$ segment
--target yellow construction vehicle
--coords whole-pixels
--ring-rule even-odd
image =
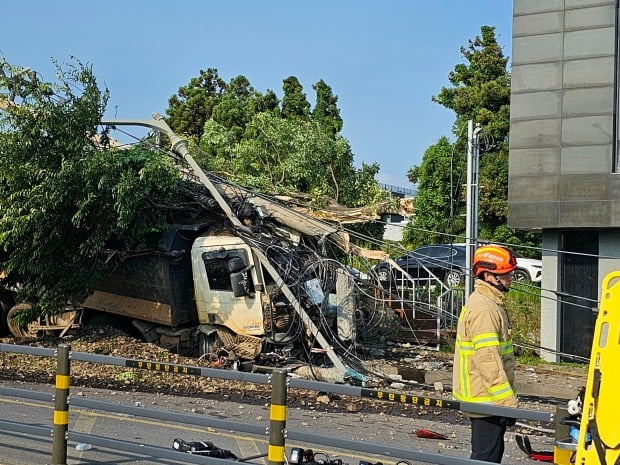
[[[620,427],[617,420],[620,410],[617,401],[617,390],[620,385],[620,371],[617,364],[620,357],[620,320],[618,312],[620,308],[620,271],[614,271],[606,276],[602,284],[601,302],[594,333],[587,384],[584,394],[580,427],[575,459],[576,465],[612,465],[620,463]]]
[[[615,313],[620,311],[620,271],[614,271],[603,279],[600,305],[593,340],[586,388],[580,393],[577,399],[568,405],[568,416],[558,419],[560,423],[573,428],[573,437],[557,438],[554,450],[554,463],[561,465],[620,465],[620,427],[617,422],[620,411],[617,401],[617,390],[620,385],[620,371],[617,365],[620,358],[620,313]]]

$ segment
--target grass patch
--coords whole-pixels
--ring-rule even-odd
[[[528,360],[527,364],[536,364],[538,358],[540,364],[540,359],[536,350],[517,346],[519,341],[531,345],[538,347],[540,344],[540,320],[541,292],[540,287],[524,284],[514,283],[511,287],[506,299],[506,310],[508,314],[512,328],[512,339],[518,343],[515,349],[516,356]]]
[[[539,366],[545,363],[538,355],[534,353],[530,350],[524,351],[524,353],[520,353],[516,355],[516,359],[517,363],[524,365],[533,366]]]
[[[540,366],[549,370],[559,372],[571,374],[575,373],[585,375],[588,373],[589,365],[588,363],[562,362],[544,362],[540,364]]]

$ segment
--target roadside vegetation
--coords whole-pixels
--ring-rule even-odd
[[[522,341],[528,345],[540,346],[540,318],[541,290],[539,286],[525,284],[513,283],[506,299],[506,309],[509,316],[512,328],[512,334],[513,340],[517,342],[516,353],[518,357],[529,357],[534,358],[538,357],[536,350],[526,347],[518,343]]]
[[[464,242],[465,234],[466,181],[467,127],[469,119],[480,125],[479,216],[478,227],[480,239],[509,245],[524,257],[538,258],[541,241],[539,233],[514,229],[507,227],[508,162],[509,155],[510,75],[508,61],[496,39],[494,27],[483,26],[480,34],[461,48],[462,63],[457,64],[448,76],[450,86],[442,87],[437,95],[432,97],[433,101],[454,112],[455,120],[452,129],[452,140],[445,136],[437,137],[437,142],[426,150],[419,165],[410,167],[407,174],[410,181],[418,186],[412,219],[405,229],[403,243],[410,249],[434,243]]]

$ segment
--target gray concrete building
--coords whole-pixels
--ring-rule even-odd
[[[599,298],[601,281],[609,271],[620,268],[620,189],[620,162],[618,152],[618,26],[615,0],[514,0],[513,19],[508,225],[513,228],[542,230],[543,240],[543,270],[541,316],[541,345],[561,352],[589,357],[596,314],[592,310]],[[542,352],[545,359],[556,360],[555,354]]]

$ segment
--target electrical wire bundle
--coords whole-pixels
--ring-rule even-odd
[[[263,198],[271,202],[277,202],[273,198],[253,192],[224,180],[211,173],[205,173],[216,186],[224,184],[238,193],[233,199],[228,195],[228,200],[240,217],[250,222],[254,221],[251,234],[237,232],[252,246],[261,248],[284,281],[298,299],[313,309],[313,318],[336,352],[351,365],[363,366],[363,360],[357,356],[365,352],[359,343],[368,333],[385,331],[390,322],[390,313],[385,301],[401,301],[404,307],[413,307],[413,314],[404,311],[402,321],[415,339],[414,322],[416,318],[437,318],[439,330],[449,330],[455,323],[464,297],[454,298],[454,291],[438,297],[428,290],[433,286],[411,279],[403,279],[411,284],[408,289],[383,282],[378,277],[373,263],[360,257],[355,257],[355,269],[350,254],[328,236],[317,238],[301,237],[296,244],[269,221],[261,219],[261,212],[250,201],[250,197]],[[353,341],[343,340],[336,330],[327,299],[319,305],[308,298],[306,285],[307,281],[318,280],[323,296],[329,296],[334,290],[336,268],[349,277],[361,299],[355,311],[356,328],[365,332]],[[575,308],[592,308],[598,304],[595,300],[522,283],[515,291],[531,297],[552,300],[558,303],[570,301]],[[404,254],[408,252],[405,248],[349,230],[343,229],[353,240],[368,244],[376,248]],[[532,350],[543,351],[579,361],[587,361],[585,357],[555,351],[542,347],[531,341],[515,341],[515,345]],[[285,334],[285,340],[303,337],[303,328],[295,311],[288,315],[287,325],[289,332]],[[206,189],[194,181],[184,184],[201,204],[212,207],[213,203]],[[457,236],[419,229],[419,231],[443,235],[448,243],[461,239]],[[194,176],[182,166],[181,171],[190,182]],[[302,344],[308,358],[312,356],[311,347]],[[178,156],[171,154],[177,163],[185,164]],[[149,140],[140,139],[139,143],[150,144]],[[417,341],[415,345],[424,346],[425,341]],[[158,146],[151,144],[149,148],[161,150]],[[324,222],[327,227],[334,227],[331,223]],[[550,251],[554,253],[570,253],[563,251]],[[465,270],[465,274],[471,275],[471,270]],[[450,267],[450,263],[445,263],[446,270]],[[478,238],[477,242],[489,242]],[[290,210],[291,214],[303,215]],[[499,243],[509,247],[514,245]]]

